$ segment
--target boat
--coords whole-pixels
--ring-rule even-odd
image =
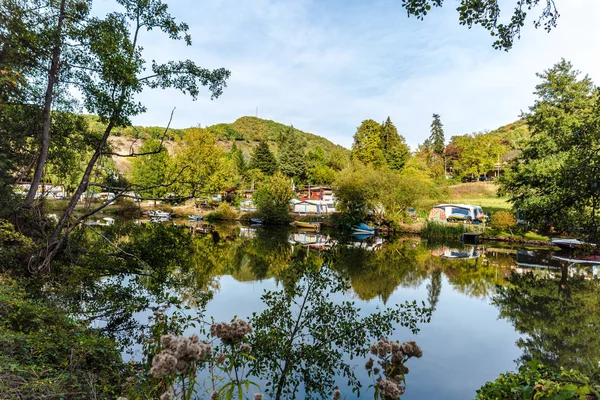
[[[148,216],[151,217],[167,218],[170,219],[171,217],[171,213],[165,211],[159,210],[149,210],[148,212]]]
[[[250,220],[253,225],[262,225],[263,223],[263,221],[261,219],[257,218],[251,218]]]
[[[308,222],[298,221],[294,221],[291,225],[298,227],[296,228],[315,230],[317,231],[320,230],[320,223],[318,222]]]
[[[191,222],[198,222],[203,220],[203,216],[201,215],[192,215],[188,216],[188,221]]]
[[[352,227],[353,231],[357,233],[367,234],[371,234],[371,235],[375,234],[376,229],[369,226],[362,222],[360,224]]]
[[[558,238],[551,239],[552,244],[563,249],[580,249],[585,247],[596,246],[595,244],[589,243],[584,242],[577,239]]]

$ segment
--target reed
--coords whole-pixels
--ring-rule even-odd
[[[459,224],[452,224],[427,221],[423,227],[421,231],[421,236],[426,239],[433,240],[460,240],[463,233],[466,232],[473,230],[465,225]]]

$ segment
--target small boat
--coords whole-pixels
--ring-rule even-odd
[[[357,225],[352,228],[354,232],[366,234],[374,234],[376,229],[369,226],[362,222],[358,225]]]
[[[188,217],[188,221],[191,222],[198,222],[203,220],[203,216],[201,215],[191,215]]]
[[[320,223],[318,222],[311,222],[293,221],[292,225],[302,229],[306,229],[315,230],[317,231],[320,230]]]
[[[563,249],[578,249],[591,246],[595,246],[595,244],[594,244],[583,242],[577,239],[552,238],[554,239],[551,239],[552,244]]]
[[[165,211],[157,210],[152,210],[148,211],[148,216],[150,217],[169,218],[170,220],[171,216],[171,213]]]
[[[262,225],[263,223],[263,221],[261,219],[257,218],[251,218],[250,220],[253,225]]]

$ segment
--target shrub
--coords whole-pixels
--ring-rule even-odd
[[[222,202],[216,210],[210,213],[206,216],[206,220],[234,220],[238,218],[238,213],[234,210],[232,208],[228,203]]]
[[[589,377],[577,371],[561,369],[557,371],[547,367],[537,361],[533,360],[521,366],[517,373],[503,373],[493,382],[488,382],[478,390],[476,398],[480,400],[505,399],[537,399],[541,400],[548,399],[597,399],[600,386],[597,376]]]
[[[513,214],[507,211],[499,211],[494,213],[492,217],[491,223],[491,227],[495,229],[502,230],[508,230],[512,236],[512,229],[516,226],[517,222]]]
[[[124,378],[125,366],[115,342],[100,336],[95,331],[86,328],[68,317],[62,310],[37,300],[29,299],[16,281],[0,275],[0,391],[2,399],[45,398],[95,398],[102,399],[117,398]]]
[[[289,201],[294,197],[294,193],[291,188],[291,180],[279,172],[271,177],[254,193],[253,198],[257,208],[257,213],[265,222],[279,224],[290,222],[292,220],[290,210]]]

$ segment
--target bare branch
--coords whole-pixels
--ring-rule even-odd
[[[170,117],[169,121],[161,138],[159,148],[158,146],[157,150],[147,152],[139,153],[135,153],[133,149],[133,145],[137,142],[137,139],[133,141],[130,147],[130,154],[123,154],[112,152],[102,152],[102,155],[106,155],[120,157],[135,157],[147,155],[157,154],[163,151],[164,145],[164,141],[171,124],[173,118],[174,112],[176,108],[173,108]]]

